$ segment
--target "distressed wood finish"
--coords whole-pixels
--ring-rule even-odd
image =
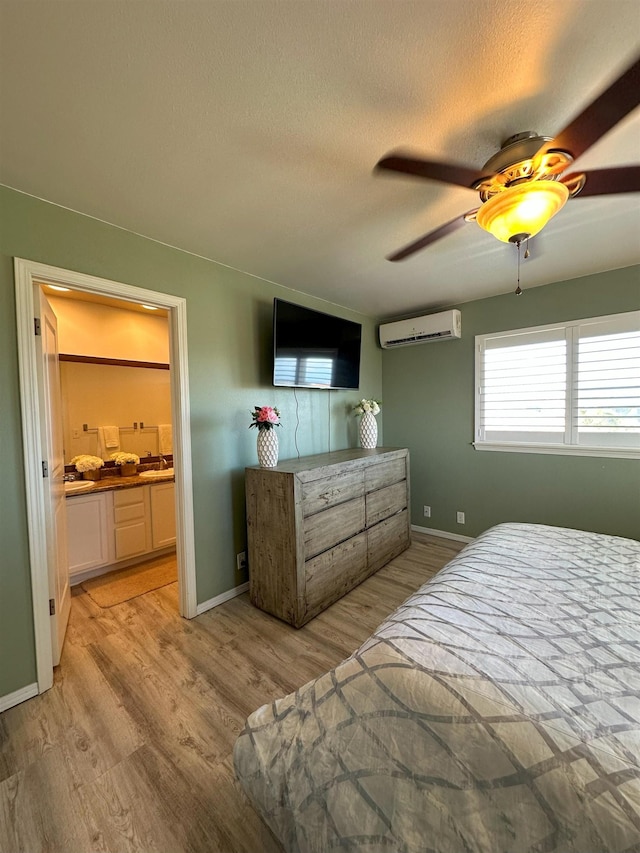
[[[415,534],[409,549],[298,631],[250,605],[246,593],[188,622],[178,616],[176,583],[103,611],[77,588],[73,597],[67,639],[52,689],[0,714],[0,852],[5,853],[152,853],[283,853],[249,804],[234,776],[231,760],[232,747],[249,714],[329,670],[354,651],[394,609],[464,547],[456,542]]]
[[[408,495],[407,492],[406,482],[402,481],[393,485],[381,488],[374,492],[368,493],[366,497],[366,527],[369,528],[377,524],[381,521],[407,508]]]
[[[302,483],[302,502],[303,514],[307,516],[354,498],[364,496],[364,478],[362,470],[356,470],[337,474],[328,478]]]
[[[369,574],[367,555],[367,533],[363,532],[305,563],[305,622],[330,604],[342,597],[351,589],[363,581]]]
[[[248,564],[256,569],[251,575],[251,601],[258,607],[271,613],[288,622],[294,621],[301,606],[297,599],[300,586],[298,575],[299,567],[290,557],[292,549],[300,550],[304,548],[300,501],[294,492],[293,478],[275,470],[258,468],[253,469],[247,479],[246,501],[247,505]],[[264,541],[262,533],[268,529],[268,543]]]
[[[365,483],[365,489],[367,493],[383,487],[407,479],[408,459],[399,458],[389,460],[368,468],[364,471]]]
[[[409,521],[409,514],[407,509],[401,513],[393,516],[379,523],[367,531],[367,557],[370,573],[375,572],[403,551],[406,547],[406,532]]]
[[[338,505],[304,518],[304,553],[307,560],[358,534],[365,529],[365,502],[360,498]]]
[[[251,601],[258,607],[298,627],[335,601],[407,547],[410,543],[408,450],[377,448],[373,450],[354,449],[288,461],[272,469],[252,467],[246,469],[248,548]],[[369,532],[383,523],[377,533]]]

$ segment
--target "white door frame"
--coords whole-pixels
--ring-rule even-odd
[[[33,285],[41,282],[70,287],[77,290],[151,305],[169,310],[172,421],[174,429],[174,452],[176,495],[176,525],[180,615],[192,619],[197,613],[190,420],[186,310],[186,299],[14,257],[17,333],[24,464],[38,691],[42,693],[53,685],[51,636],[49,626],[49,586],[46,545],[45,500],[42,471],[41,414],[39,403],[37,361],[34,330],[34,318],[37,314],[34,306]]]

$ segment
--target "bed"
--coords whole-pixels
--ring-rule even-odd
[[[236,773],[256,809],[287,851],[306,853],[337,850],[395,853],[482,851],[486,853],[640,851],[640,541],[542,525],[502,524],[482,534],[431,580],[401,605],[349,659],[294,693],[252,713],[233,750]]]

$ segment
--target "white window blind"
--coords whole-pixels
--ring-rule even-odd
[[[640,455],[640,311],[624,314],[476,337],[476,413],[475,446],[479,449],[529,450],[540,452],[587,452],[599,455]]]
[[[578,325],[577,330],[577,367],[574,371],[573,384],[576,402],[574,420],[574,440],[581,445],[595,444],[609,446],[637,447],[640,434],[640,330],[620,319],[617,323],[604,320]]]

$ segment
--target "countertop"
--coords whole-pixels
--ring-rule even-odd
[[[93,494],[100,492],[133,488],[161,483],[175,482],[175,475],[153,479],[145,478],[137,474],[132,476],[123,476],[119,475],[104,477],[94,483],[92,488],[83,490],[73,493],[69,493],[65,495],[66,499]]]

